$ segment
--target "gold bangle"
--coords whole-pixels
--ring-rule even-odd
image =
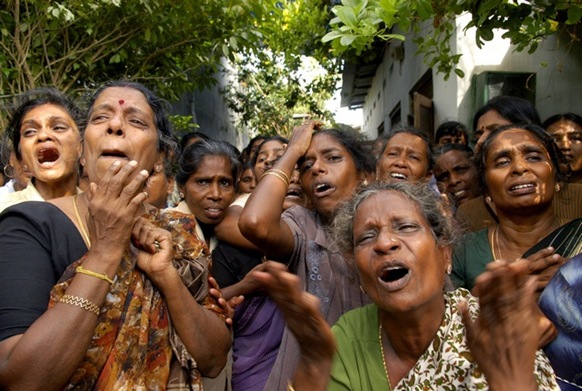
[[[286,186],[287,187],[289,186],[289,182],[287,181],[285,177],[284,177],[280,174],[276,172],[269,170],[270,171],[266,171],[261,177],[261,179],[266,176],[268,175],[272,175],[280,179]]]
[[[290,178],[284,171],[272,168],[268,171],[276,172],[280,174],[285,178],[287,183],[289,184],[290,182]]]
[[[66,294],[61,297],[59,301],[63,303],[79,307],[98,316],[99,316],[100,312],[100,308],[96,305],[90,301],[84,298],[76,296]]]
[[[90,276],[95,277],[108,282],[108,283],[113,284],[113,280],[106,275],[104,274],[94,272],[84,268],[80,265],[75,269],[77,273],[84,274]]]
[[[287,382],[287,386],[286,390],[289,391],[295,391],[295,389],[294,388],[291,380],[288,380]]]

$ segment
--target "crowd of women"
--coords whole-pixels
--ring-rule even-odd
[[[0,191],[0,389],[353,390],[426,390],[430,389],[565,390],[582,388],[582,314],[579,301],[582,254],[582,118],[570,113],[552,116],[542,123],[533,105],[524,99],[502,96],[492,99],[474,115],[474,140],[464,125],[450,120],[439,127],[433,139],[413,127],[396,127],[372,144],[350,131],[328,128],[313,120],[296,127],[290,138],[257,136],[242,150],[197,131],[177,140],[172,131],[166,103],[141,84],[119,80],[104,85],[91,94],[85,110],[55,89],[39,89],[23,95],[21,103],[10,113],[4,141],[5,172],[10,180]]]

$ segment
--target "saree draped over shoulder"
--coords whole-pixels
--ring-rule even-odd
[[[458,306],[461,302],[465,302],[473,320],[479,316],[479,306],[477,300],[465,289],[459,289],[445,293],[445,313],[441,324],[432,342],[413,367],[398,383],[392,390],[396,391],[439,390],[487,390],[488,386],[485,376],[475,361],[467,345],[465,329]],[[379,308],[374,304],[350,311],[342,316],[332,328],[337,344],[337,351],[333,361],[330,381],[327,391],[351,390],[368,391],[385,390],[389,389],[380,346],[379,333]],[[559,390],[554,373],[544,353],[540,349],[536,355],[534,371],[539,390]]]
[[[453,271],[451,275],[454,284],[457,288],[461,287],[469,290],[473,288],[476,277],[485,271],[486,265],[494,260],[486,229],[476,232],[472,232],[465,234],[459,245],[454,248],[453,259]],[[554,248],[556,253],[566,258],[571,258],[582,251],[582,219],[575,219],[561,226],[553,231],[537,243],[521,256],[525,258],[541,250],[550,246]]]
[[[159,291],[146,275],[136,268],[137,249],[131,245],[125,252],[105,302],[101,309],[97,326],[85,358],[64,389],[131,390],[201,390],[201,375],[197,368],[197,364],[182,342],[172,326],[165,302]],[[198,303],[224,317],[220,309],[208,295],[208,276],[210,264],[210,255],[206,244],[195,236],[196,221],[194,217],[173,211],[160,211],[156,210],[145,216],[154,224],[171,232],[174,245],[174,265],[178,270],[183,282]],[[75,273],[75,268],[83,263],[84,257],[68,267],[61,279],[51,292],[50,308],[62,297]]]

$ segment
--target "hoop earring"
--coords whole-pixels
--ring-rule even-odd
[[[13,179],[15,174],[14,170],[14,167],[9,164],[6,164],[3,168],[4,175],[9,178]]]

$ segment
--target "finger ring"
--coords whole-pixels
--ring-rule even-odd
[[[159,242],[156,239],[154,242],[155,249],[156,247],[156,252],[160,252],[161,251],[161,247]]]

